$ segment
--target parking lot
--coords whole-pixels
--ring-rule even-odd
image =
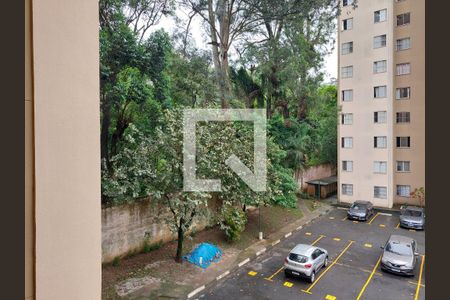
[[[346,210],[337,208],[313,222],[296,231],[269,250],[243,266],[220,281],[214,286],[204,291],[195,297],[202,299],[352,299],[425,299],[425,232],[406,229],[399,227],[398,213],[377,211],[368,222],[351,221],[346,218]],[[379,246],[383,246],[391,234],[398,234],[411,237],[417,240],[419,256],[414,277],[404,277],[382,272],[379,266],[382,250]],[[318,273],[315,282],[311,284],[302,279],[285,277],[283,267],[284,259],[295,245],[301,243],[312,244],[326,249],[329,254],[329,265]]]

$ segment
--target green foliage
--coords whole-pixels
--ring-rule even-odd
[[[114,257],[114,258],[112,262],[112,266],[116,267],[120,265],[121,259],[119,256],[118,256]]]
[[[150,252],[161,248],[163,244],[163,241],[161,240],[156,243],[152,244],[149,244],[147,240],[145,240],[144,243],[142,250],[143,253],[148,253]]]
[[[231,206],[223,206],[221,210],[221,216],[219,224],[221,230],[223,230],[227,238],[231,242],[239,241],[241,233],[244,231],[247,221],[247,217],[245,213],[242,209],[237,207]]]

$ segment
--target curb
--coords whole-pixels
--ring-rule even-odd
[[[262,248],[254,254],[248,257],[233,267],[229,269],[209,282],[197,288],[192,291],[187,295],[187,299],[190,299],[197,294],[205,289],[213,287],[216,283],[228,275],[236,271],[243,266],[252,260],[256,259],[259,256],[265,252],[270,250],[276,245],[282,241],[288,239],[293,233],[303,229],[304,226],[329,213],[334,207],[331,207],[320,213],[316,216],[289,232],[285,234],[280,238],[276,240]],[[248,246],[244,251],[250,248],[252,246]]]

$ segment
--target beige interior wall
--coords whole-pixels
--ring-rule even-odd
[[[33,208],[34,204],[34,172],[33,149],[33,109],[32,86],[32,62],[31,39],[31,0],[25,0],[25,299],[34,299],[34,212]]]
[[[35,199],[36,259],[35,274],[36,298],[48,300],[57,299],[101,299],[101,216],[100,193],[100,129],[99,104],[98,9],[98,1],[86,0],[46,0],[33,2],[32,24],[33,29],[34,122],[35,156]]]

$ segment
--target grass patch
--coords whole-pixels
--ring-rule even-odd
[[[307,208],[311,211],[313,211],[320,207],[321,206],[320,202],[315,199],[302,199],[302,200]]]
[[[159,242],[152,244],[148,244],[148,241],[145,241],[144,244],[142,251],[144,253],[148,253],[155,250],[159,249],[163,246],[163,242],[161,239]]]

